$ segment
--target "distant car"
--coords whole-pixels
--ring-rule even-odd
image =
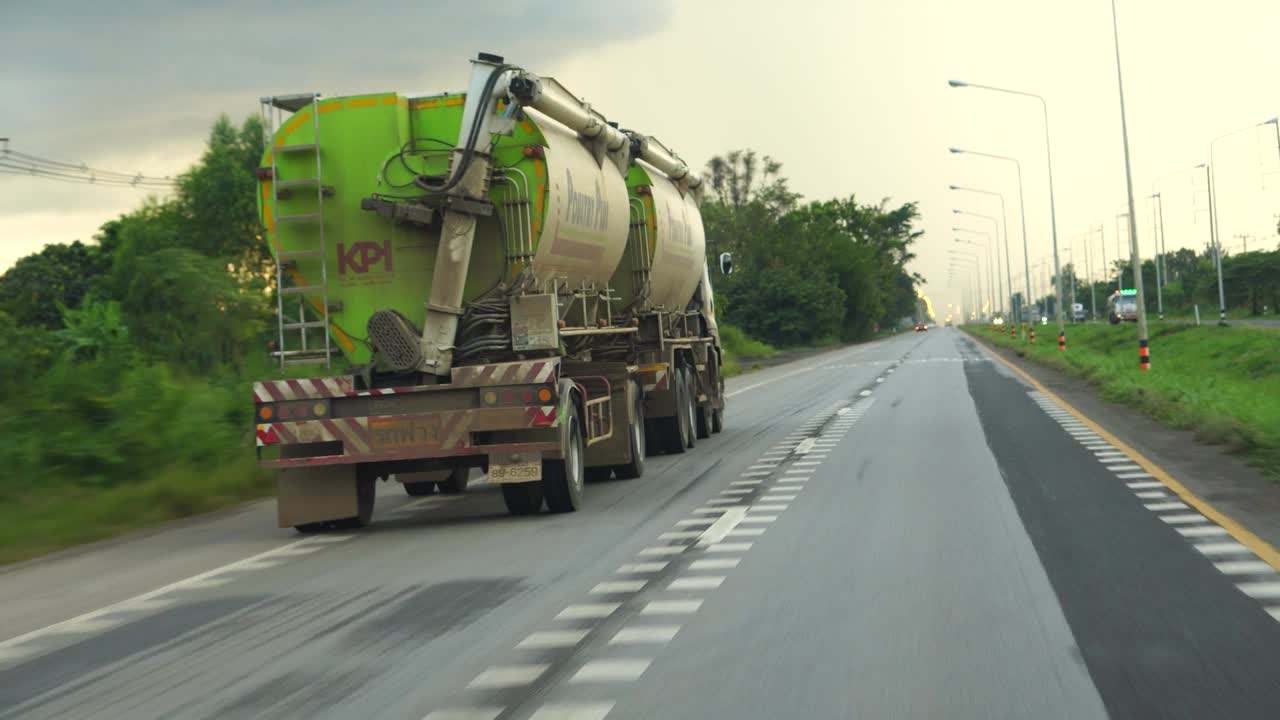
[[[1072,318],[1073,322],[1083,322],[1086,318],[1086,313],[1083,304],[1079,303],[1072,303],[1071,308]]]
[[[949,319],[945,321],[945,326],[948,327],[952,327],[953,325],[953,321]]]
[[[920,323],[915,326],[915,332],[920,332],[927,331],[928,327],[927,323]]]

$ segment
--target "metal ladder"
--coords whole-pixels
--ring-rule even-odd
[[[327,288],[327,250],[324,221],[324,198],[334,192],[332,187],[323,185],[319,123],[319,92],[260,98],[267,146],[271,150],[272,226],[276,234],[275,275],[277,302],[278,349],[271,354],[279,359],[281,366],[312,364],[322,361],[330,369],[334,352],[330,330],[330,306]],[[286,113],[293,114],[309,106],[311,110],[314,142],[294,145],[274,145],[274,137]],[[318,247],[312,249],[285,251],[279,242],[280,225],[297,222],[317,222]],[[281,153],[301,153],[312,152],[315,162],[315,177],[284,179],[279,176],[278,158]],[[286,271],[298,258],[320,258],[320,281],[318,285],[285,285]],[[279,214],[279,201],[289,196],[292,188],[315,188],[316,212],[286,215]],[[321,301],[321,320],[307,320],[306,298],[319,294]],[[314,328],[323,329],[324,347],[308,347],[307,331]],[[286,316],[286,298],[297,300],[297,320]],[[298,340],[292,350],[286,343],[286,336],[296,332]]]

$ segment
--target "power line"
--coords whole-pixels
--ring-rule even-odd
[[[0,174],[13,175],[23,175],[67,182],[133,187],[147,189],[168,189],[178,185],[175,178],[145,176],[140,173],[125,173],[89,167],[85,164],[68,163],[14,150],[9,147],[7,138],[0,138]]]

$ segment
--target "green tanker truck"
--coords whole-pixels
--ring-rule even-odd
[[[722,358],[698,205],[701,180],[674,154],[650,136],[622,129],[557,83],[483,53],[474,61],[467,91],[412,98],[391,92],[328,98],[312,93],[262,98],[269,140],[258,172],[261,218],[275,261],[278,325],[273,351],[281,372],[254,385],[259,462],[276,470],[279,524],[305,533],[370,523],[377,480],[398,479],[410,494],[464,491],[471,468],[483,468],[513,514],[574,511],[581,506],[585,479],[640,477],[647,451],[684,452],[723,426]]]

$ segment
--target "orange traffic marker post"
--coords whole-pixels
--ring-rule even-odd
[[[1148,340],[1144,338],[1139,340],[1140,350],[1140,369],[1146,371],[1150,369],[1150,358]]]
[[[1058,349],[1061,351],[1065,351],[1065,332],[1060,332],[1058,339]]]

